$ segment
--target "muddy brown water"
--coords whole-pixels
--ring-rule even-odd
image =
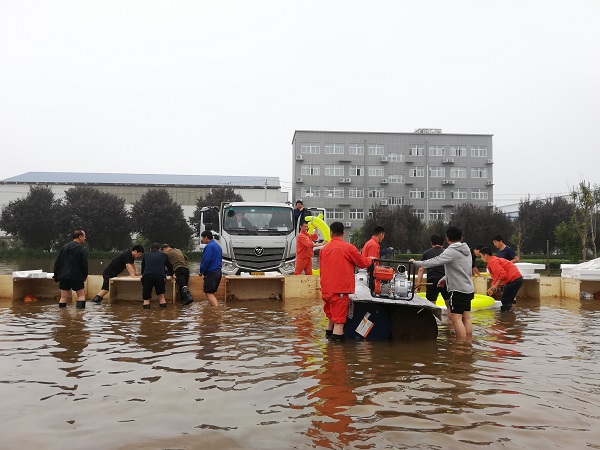
[[[514,313],[475,311],[473,341],[458,343],[445,322],[441,324],[438,340],[425,342],[362,342],[328,343],[324,337],[324,322],[318,300],[232,302],[215,309],[200,301],[188,307],[142,310],[139,302],[97,306],[89,302],[85,310],[59,310],[54,303],[0,303],[0,449],[34,448],[92,449],[373,448],[401,449],[428,448],[600,448],[600,302],[552,299],[519,302]]]

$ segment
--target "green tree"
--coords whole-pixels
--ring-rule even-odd
[[[131,239],[132,225],[123,200],[115,195],[103,192],[96,188],[85,186],[79,186],[67,190],[61,208],[61,230],[64,237],[68,238],[73,230],[81,228],[86,232],[86,241],[91,250],[100,251],[108,251],[125,248],[131,246]]]
[[[182,207],[171,198],[166,189],[154,189],[147,192],[136,202],[132,206],[131,213],[135,231],[139,232],[147,239],[152,242],[168,243],[176,247],[183,248],[187,248],[190,243],[192,234],[192,230],[185,219]]]
[[[205,197],[199,197],[196,203],[196,207],[193,214],[189,219],[189,221],[194,230],[194,234],[199,237],[201,214],[201,209],[210,206],[215,206],[219,208],[222,202],[239,202],[244,201],[243,197],[235,192],[233,188],[229,187],[213,187]]]
[[[581,254],[582,244],[574,216],[567,222],[563,222],[556,227],[555,234],[558,248],[569,257],[572,262],[577,263]]]
[[[472,204],[464,204],[457,207],[450,221],[450,225],[459,227],[463,231],[464,240],[472,247],[479,244],[492,247],[492,239],[494,235],[498,234],[502,235],[504,239],[509,239],[513,232],[513,227],[511,221],[503,212],[496,208]]]
[[[0,218],[0,228],[12,236],[20,240],[26,248],[48,251],[52,249],[59,240],[59,220],[60,201],[55,199],[51,188],[47,186],[32,186],[25,197],[10,202],[2,211]]]
[[[596,185],[592,188],[589,182],[582,181],[576,188],[573,188],[570,195],[574,205],[574,212],[573,217],[576,228],[580,237],[582,250],[582,257],[583,261],[587,261],[588,242],[592,247],[594,258],[597,257],[596,239],[597,219],[597,215],[600,204],[600,188]]]
[[[418,217],[413,214],[411,207],[406,205],[393,207],[378,205],[374,205],[370,211],[370,215],[365,221],[362,227],[364,231],[363,238],[366,242],[372,236],[373,229],[377,224],[385,228],[385,238],[382,247],[387,247],[392,246],[398,251],[404,253],[418,251],[422,251],[422,233],[425,226]],[[359,248],[366,243],[362,242]]]

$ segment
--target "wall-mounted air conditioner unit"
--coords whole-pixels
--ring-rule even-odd
[[[351,222],[345,222],[344,227],[351,227],[352,223],[351,225]]]
[[[388,184],[388,180],[386,179],[382,179],[381,182],[381,184]]]
[[[296,180],[296,182],[301,183],[303,183],[303,178],[301,177],[297,177]]]
[[[305,159],[303,157],[303,155],[299,154],[297,155],[296,156],[296,160],[301,160]]]

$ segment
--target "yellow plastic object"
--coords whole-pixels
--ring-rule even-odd
[[[491,308],[496,301],[494,298],[487,295],[479,294],[475,294],[475,298],[471,301],[471,311],[476,311],[479,309],[484,309]],[[444,308],[446,307],[446,303],[444,303],[444,299],[440,293],[434,305]],[[425,293],[423,292],[418,294],[420,297],[425,298]]]
[[[471,302],[471,310],[485,309],[490,307],[494,305],[495,299],[489,296],[481,294],[475,294],[474,298]],[[445,303],[443,298],[440,294],[436,302],[436,306],[445,307]]]
[[[325,222],[323,219],[323,215],[319,214],[318,216],[306,216],[305,219],[306,221],[310,222],[308,231],[310,234],[314,233],[315,228],[320,231],[325,241],[329,242],[331,239],[329,226]]]
[[[314,233],[315,229],[318,229],[321,233],[325,241],[328,242],[331,240],[330,230],[329,227],[323,219],[323,215],[319,214],[318,216],[306,216],[305,219],[306,221],[310,222],[308,230],[309,234]],[[320,275],[320,269],[313,269],[312,272],[313,275]]]

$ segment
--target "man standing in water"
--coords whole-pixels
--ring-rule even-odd
[[[124,252],[112,260],[110,264],[103,270],[103,283],[100,291],[93,299],[94,303],[100,305],[104,297],[109,291],[110,279],[117,276],[126,269],[131,277],[137,277],[139,275],[135,266],[135,260],[140,257],[141,257],[144,252],[144,247],[140,245],[135,245],[132,249]]]
[[[335,222],[330,225],[331,240],[320,252],[320,281],[324,310],[328,320],[326,335],[330,340],[339,342],[344,340],[344,326],[348,314],[349,300],[349,294],[355,293],[355,278],[354,273],[355,267],[366,268],[371,265],[372,259],[360,254],[356,248],[351,244],[343,241],[344,225],[340,222]]]
[[[296,246],[296,263],[294,275],[299,275],[301,274],[312,275],[312,259],[314,252],[315,242],[318,238],[317,233],[309,234],[308,231],[308,221],[303,220],[300,227],[300,232],[297,237]]]
[[[180,294],[180,300],[182,305],[187,305],[193,302],[193,298],[188,287],[190,272],[188,266],[188,259],[186,255],[178,249],[172,247],[168,244],[163,244],[161,247],[161,251],[166,254],[173,267],[176,280]]]
[[[445,302],[448,302],[449,298],[449,294],[445,286],[438,286],[439,281],[445,276],[444,266],[443,265],[427,268],[427,275],[426,298],[435,304],[440,293]],[[437,234],[431,235],[431,247],[422,254],[422,261],[424,261],[439,256],[444,250],[443,246],[444,242],[444,238]],[[419,267],[416,285],[420,285],[425,271],[425,267]]]
[[[219,244],[215,242],[211,231],[206,230],[201,233],[201,242],[206,245],[203,252],[200,268],[200,275],[204,275],[204,291],[209,303],[213,306],[218,306],[218,302],[215,293],[217,292],[222,276],[222,250]]]
[[[471,301],[474,297],[474,287],[471,280],[472,266],[471,252],[468,245],[462,242],[462,231],[456,227],[449,227],[446,233],[446,239],[449,245],[439,256],[423,261],[416,261],[412,258],[408,261],[419,267],[431,268],[440,265],[444,265],[445,275],[438,283],[439,288],[446,285],[450,295],[449,300],[450,309],[449,316],[454,326],[457,338],[463,339],[472,334],[471,312]]]
[[[501,298],[502,305],[500,311],[511,311],[513,303],[516,303],[515,299],[517,294],[523,283],[522,275],[517,267],[511,262],[505,259],[494,256],[489,248],[484,247],[480,249],[481,259],[487,264],[488,270],[493,280],[490,288],[488,289],[487,294],[491,296],[495,292],[502,286],[503,288]]]
[[[374,227],[371,239],[365,243],[363,247],[361,252],[364,256],[369,257],[376,259],[380,259],[380,257],[393,251],[394,249],[393,247],[389,247],[384,249],[379,248],[385,236],[385,229],[380,225]]]
[[[61,295],[59,302],[59,308],[65,308],[71,296],[71,290],[76,291],[77,299],[76,307],[80,309],[84,309],[86,303],[84,285],[88,275],[88,255],[87,250],[83,245],[86,239],[86,233],[79,229],[72,232],[72,241],[64,245],[61,249],[54,263],[54,271],[53,278],[58,282]]]

